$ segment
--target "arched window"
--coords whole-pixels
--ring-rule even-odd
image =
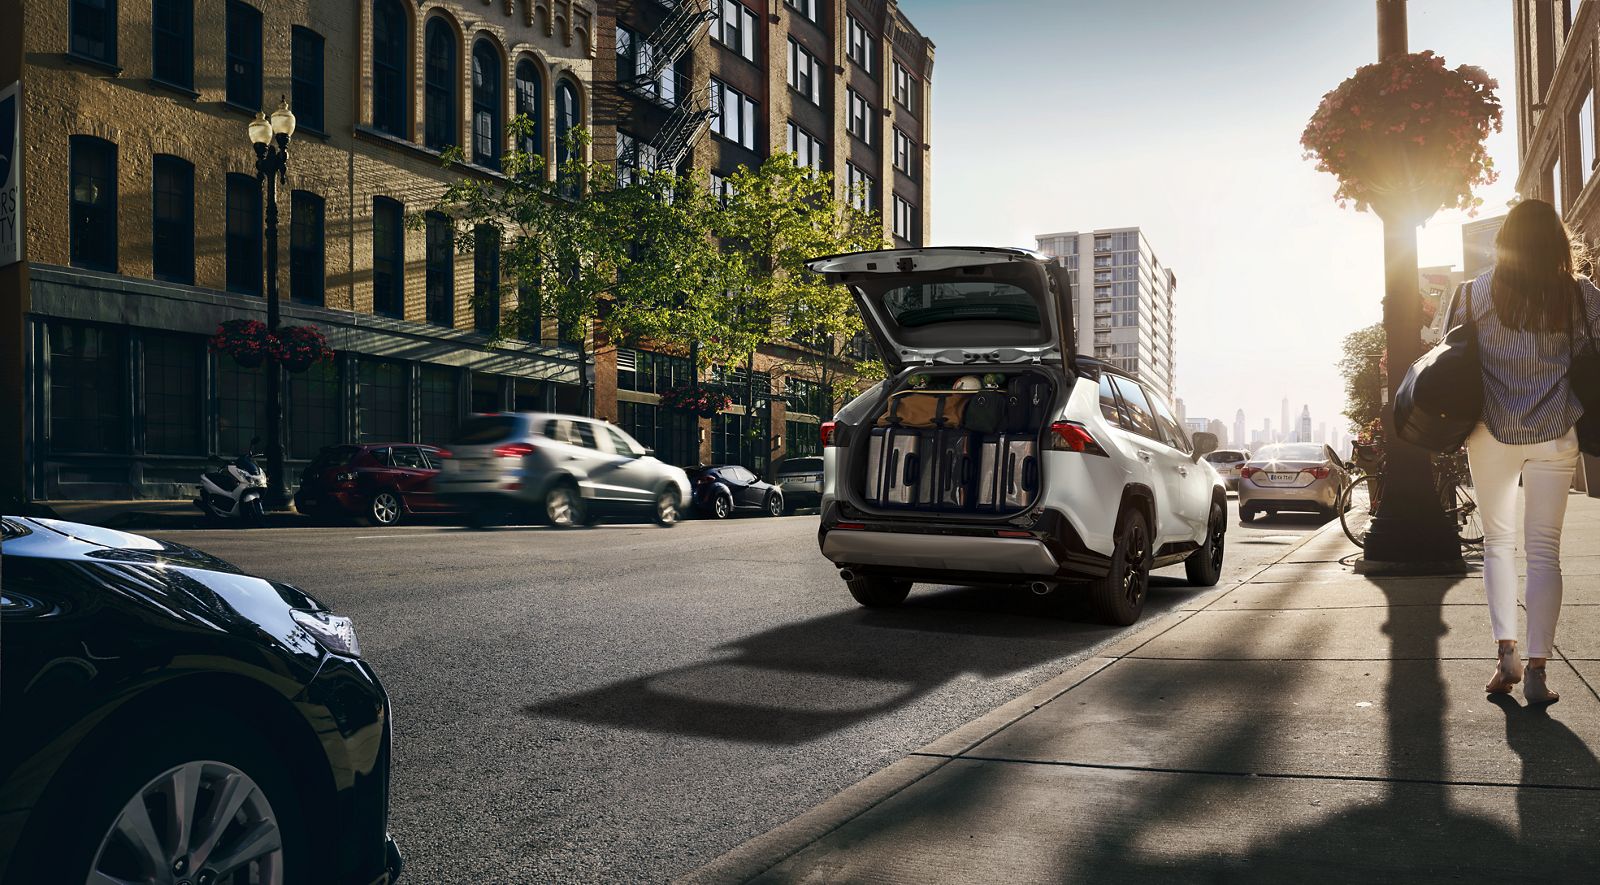
[[[543,129],[543,107],[542,82],[535,65],[531,60],[525,59],[518,63],[515,73],[516,81],[516,114],[526,116],[533,127],[532,132],[523,137],[518,146],[519,150],[531,155],[541,154]]]
[[[574,157],[569,142],[569,133],[580,124],[578,95],[576,89],[569,81],[562,80],[556,88],[555,130],[557,162],[563,164]]]
[[[459,121],[455,103],[456,90],[459,80],[456,42],[453,31],[443,19],[434,16],[426,27],[425,82],[425,118],[424,125],[425,143],[429,148],[440,149],[459,143],[458,131]]]
[[[403,138],[410,137],[405,123],[406,113],[408,30],[406,13],[397,0],[374,0],[373,59],[373,102],[372,123],[378,130]]]
[[[480,39],[473,49],[473,160],[480,165],[498,169],[501,155],[502,107],[502,74],[500,56],[487,39]]]

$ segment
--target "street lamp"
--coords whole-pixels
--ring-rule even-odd
[[[248,135],[256,154],[257,180],[266,186],[265,223],[267,325],[269,335],[276,335],[280,326],[277,274],[278,249],[277,244],[278,216],[275,190],[278,183],[286,181],[289,142],[295,128],[295,118],[285,99],[269,118],[260,111],[247,127]],[[272,509],[283,509],[288,499],[284,475],[283,413],[282,368],[269,355],[267,375],[266,455],[268,488],[266,494],[266,505]]]

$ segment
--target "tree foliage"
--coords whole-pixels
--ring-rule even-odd
[[[1343,354],[1338,363],[1338,369],[1345,382],[1346,406],[1343,414],[1349,419],[1352,432],[1359,432],[1371,426],[1380,417],[1384,384],[1383,358],[1386,348],[1386,333],[1383,325],[1379,323],[1354,331],[1346,336],[1343,343]]]

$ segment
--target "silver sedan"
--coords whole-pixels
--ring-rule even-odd
[[[1345,465],[1328,446],[1312,443],[1280,443],[1264,446],[1239,468],[1238,498],[1240,518],[1247,521],[1262,511],[1272,516],[1281,511],[1313,512],[1329,517],[1333,517],[1340,493],[1350,481]]]

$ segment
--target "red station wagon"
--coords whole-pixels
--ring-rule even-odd
[[[360,519],[372,525],[389,526],[397,524],[408,514],[456,512],[434,494],[434,483],[441,461],[441,450],[430,446],[402,443],[378,444],[326,446],[303,472],[300,488],[295,497],[295,506],[301,513],[323,518]]]

